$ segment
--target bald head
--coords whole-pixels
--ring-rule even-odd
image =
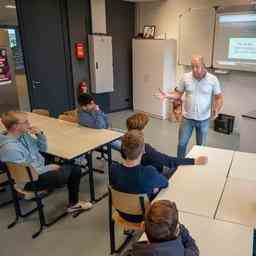
[[[203,57],[200,55],[193,55],[191,59],[191,64],[193,76],[197,79],[200,80],[204,77],[207,71],[206,70]]]

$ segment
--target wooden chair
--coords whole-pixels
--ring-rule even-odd
[[[149,200],[147,194],[131,194],[120,192],[116,190],[109,186],[109,222],[110,238],[110,242],[111,254],[121,252],[131,239],[133,237],[131,233],[125,233],[127,236],[125,240],[120,247],[116,250],[115,237],[115,224],[121,226],[126,232],[131,230],[136,231],[143,231],[141,223],[136,223],[130,222],[121,217],[118,211],[128,214],[133,215],[140,215],[144,216],[146,211],[150,205]]]
[[[20,164],[16,164],[8,162],[6,164],[7,170],[7,174],[9,181],[11,185],[14,205],[15,209],[16,217],[14,221],[7,228],[11,228],[16,225],[20,217],[25,217],[37,211],[39,215],[40,228],[37,232],[32,235],[32,238],[36,238],[43,230],[43,228],[48,227],[52,225],[62,218],[67,215],[66,211],[60,215],[55,219],[47,224],[44,212],[42,200],[43,198],[40,192],[47,192],[45,191],[40,191],[30,192],[25,190],[19,186],[20,183],[24,184],[28,182],[32,182],[38,179],[38,175],[32,167],[26,165]],[[22,213],[19,199],[18,194],[25,196],[31,196],[33,193],[36,204],[36,207],[26,213]]]
[[[76,116],[62,114],[57,117],[61,120],[68,121],[68,122],[77,123],[78,121]]]
[[[3,165],[0,161],[0,192],[4,192],[6,191],[6,187],[8,187],[10,185],[8,179],[6,172],[6,167],[5,169],[4,163]],[[0,203],[0,208],[4,207],[4,206],[8,205],[13,202],[12,200],[8,200]]]
[[[48,110],[46,109],[33,109],[32,112],[40,115],[46,116],[50,116],[50,114]]]

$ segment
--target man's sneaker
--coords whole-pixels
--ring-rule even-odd
[[[91,209],[93,205],[89,202],[79,201],[78,203],[72,206],[68,207],[67,211],[69,212],[67,213],[73,213],[79,211],[83,211]]]

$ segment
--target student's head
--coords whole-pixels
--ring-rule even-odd
[[[95,109],[96,105],[94,98],[89,94],[85,93],[78,95],[78,102],[81,108],[87,111],[91,111]]]
[[[175,203],[168,200],[160,200],[153,203],[146,214],[145,219],[145,231],[148,238],[149,242],[153,243],[160,242],[168,241],[176,239],[179,233],[179,226],[178,211]]]
[[[128,131],[122,138],[122,141],[121,150],[123,158],[127,160],[136,160],[140,158],[144,152],[144,137],[142,132],[137,130],[130,130],[132,131]]]
[[[11,111],[4,113],[1,120],[8,132],[19,135],[24,133],[28,132],[31,126],[28,120],[28,117],[26,113],[18,111]]]
[[[203,57],[199,55],[193,55],[191,59],[191,64],[193,76],[197,79],[201,79],[205,76],[206,72],[206,70]]]
[[[142,131],[146,126],[149,120],[149,118],[147,114],[143,113],[136,113],[127,119],[126,123],[128,131],[133,130],[138,130]]]

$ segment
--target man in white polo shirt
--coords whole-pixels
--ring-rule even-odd
[[[179,84],[176,88],[176,91],[171,93],[160,92],[158,96],[161,99],[181,99],[182,95],[185,94],[183,118],[179,131],[179,140],[177,154],[179,158],[184,158],[186,154],[186,149],[194,128],[196,131],[196,141],[197,145],[205,145],[207,138],[210,118],[216,118],[223,105],[223,96],[220,84],[216,76],[207,72],[202,56],[192,56],[191,63],[192,71],[188,73],[185,73]]]

